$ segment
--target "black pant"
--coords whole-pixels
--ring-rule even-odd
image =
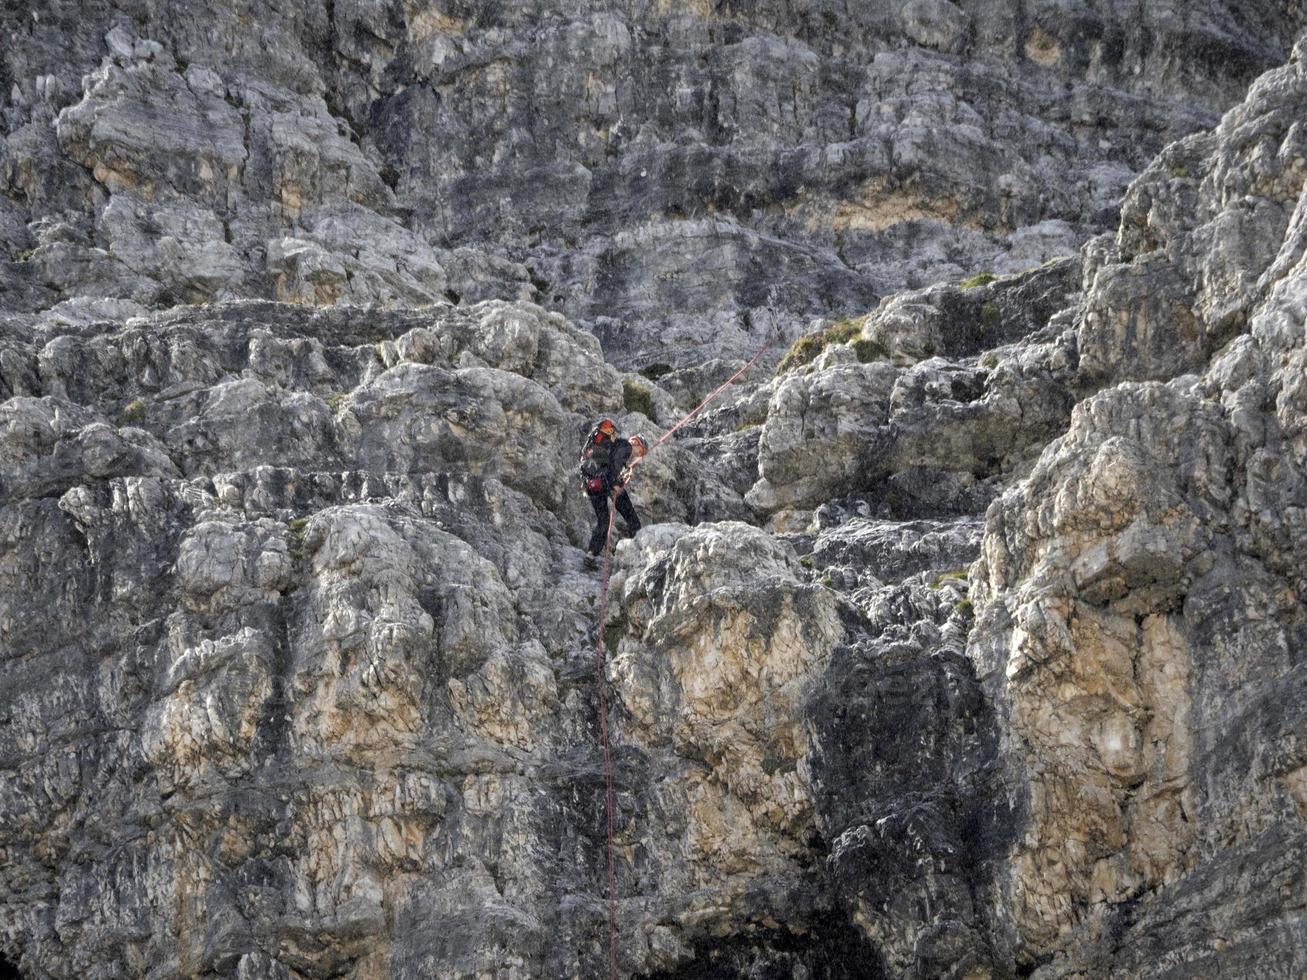
[[[597,523],[589,543],[589,552],[596,555],[603,551],[607,536],[609,518],[608,493],[590,493],[589,497],[596,515]],[[614,501],[617,513],[624,519],[630,534],[634,535],[642,526],[626,490],[621,490]]]

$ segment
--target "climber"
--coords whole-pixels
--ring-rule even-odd
[[[596,515],[596,525],[588,545],[589,554],[598,555],[603,551],[607,538],[609,519],[609,498],[614,496],[613,505],[624,520],[631,536],[640,530],[641,524],[625,488],[631,477],[631,468],[648,452],[648,444],[642,436],[634,435],[627,439],[618,437],[616,424],[610,419],[604,418],[596,425],[588,436],[581,455],[580,469],[584,492],[588,495]]]

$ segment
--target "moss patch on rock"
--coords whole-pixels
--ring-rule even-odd
[[[120,413],[120,421],[127,424],[137,423],[143,421],[146,416],[147,410],[146,403],[140,399],[136,399],[124,405]]]
[[[623,383],[623,400],[625,409],[629,412],[638,412],[651,419],[654,417],[654,407],[651,391],[647,387],[627,378]]]
[[[878,360],[883,360],[889,357],[889,349],[876,340],[868,338],[859,338],[853,342],[852,347],[860,363],[867,363]]]
[[[793,343],[778,366],[775,374],[780,375],[812,362],[830,344],[847,344],[860,336],[864,318],[846,319],[839,320],[820,331],[802,336]],[[858,348],[855,341],[855,353]],[[859,353],[859,360],[864,358]]]

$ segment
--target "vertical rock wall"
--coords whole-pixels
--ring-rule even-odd
[[[1303,79],[1299,4],[978,3],[919,0],[893,9],[761,4],[354,4],[319,6],[35,5],[0,14],[0,948],[24,977],[591,977],[607,966],[604,779],[593,668],[598,573],[580,557],[592,514],[573,482],[574,449],[598,414],[654,438],[726,377],[768,330],[814,327],[649,457],[633,488],[647,529],[616,547],[608,633],[621,973],[649,977],[1297,976],[1307,971],[1307,758],[1302,736],[1307,419],[1303,317]]]

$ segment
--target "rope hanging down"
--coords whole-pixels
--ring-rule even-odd
[[[596,673],[598,682],[600,722],[604,761],[606,802],[609,946],[610,979],[617,980],[616,944],[616,886],[613,825],[613,776],[610,743],[608,734],[604,668],[606,603],[610,571],[611,541],[615,510],[614,503],[618,490],[610,493],[608,521],[605,544],[599,608],[598,639],[596,650]]]
[[[615,505],[615,500],[622,487],[610,491],[607,526],[603,557],[595,663],[599,701],[600,725],[604,762],[606,809],[609,946],[609,980],[617,980],[616,876],[615,870],[613,819],[614,801],[612,760],[607,720],[607,706],[604,669],[606,657],[605,634],[606,606],[609,585]],[[753,358],[707,396],[650,447],[650,451],[660,446],[722,392],[752,367],[772,345],[778,334],[774,331]],[[631,468],[640,461],[636,459]]]

